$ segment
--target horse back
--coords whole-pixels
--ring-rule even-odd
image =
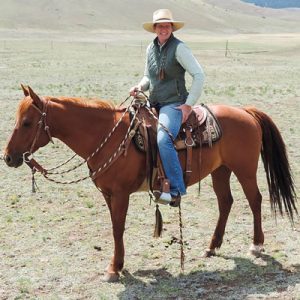
[[[243,108],[224,105],[213,105],[209,107],[214,113],[220,122],[223,132],[222,138],[219,142],[219,153],[223,164],[228,165],[231,169],[240,164],[241,167],[245,166],[247,163],[253,161],[253,167],[257,169],[257,164],[262,144],[262,132],[260,124]]]

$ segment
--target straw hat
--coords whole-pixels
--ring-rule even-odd
[[[184,26],[184,22],[179,21],[175,21],[173,18],[172,13],[170,10],[166,9],[158,9],[160,10],[156,10],[153,14],[153,20],[154,21],[150,22],[143,23],[143,28],[147,31],[155,33],[154,32],[154,24],[160,23],[171,22],[173,25],[173,31],[174,31],[178,30]]]

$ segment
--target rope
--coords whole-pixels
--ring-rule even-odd
[[[153,118],[157,120],[158,124],[165,130],[170,137],[173,143],[175,142],[175,139],[172,134],[167,127],[162,124],[156,116],[151,110],[150,107],[148,107],[146,106],[147,109],[150,114]]]
[[[110,133],[102,143],[97,147],[95,151],[84,160],[79,163],[76,165],[66,170],[53,172],[55,170],[57,170],[65,165],[78,156],[76,153],[70,158],[68,159],[64,162],[56,166],[49,169],[45,169],[46,173],[50,175],[60,175],[68,173],[75,170],[80,167],[87,162],[96,155],[110,138],[114,132],[121,122],[125,115],[129,110],[129,109],[132,105],[132,104],[135,99],[133,98],[129,106],[124,112],[121,117],[115,125],[111,132]],[[64,182],[53,180],[46,176],[43,176],[46,178],[51,181],[62,184]],[[42,115],[42,117],[44,117],[43,112],[38,109],[38,108],[34,106]],[[125,103],[130,97],[129,95],[122,103]],[[78,180],[75,180],[75,181],[71,183],[76,183],[80,181],[82,180]],[[81,179],[84,180],[90,177],[88,176]],[[4,159],[4,157],[0,155],[0,159]]]
[[[63,171],[55,172],[51,172],[51,170],[54,170],[59,168],[59,166],[57,167],[55,167],[49,170],[49,172],[47,169],[47,173],[51,175],[59,175],[71,172],[80,167],[94,157],[104,146],[109,140],[117,128],[120,124],[126,114],[129,110],[133,103],[135,99],[133,98],[130,104],[126,109],[120,118],[111,131],[101,144],[97,147],[95,151],[91,154],[84,160],[77,165],[67,170]],[[75,157],[79,155],[75,154],[72,158],[68,160],[64,163],[60,165],[60,166],[64,165],[69,161]],[[129,97],[124,101],[125,102],[127,101]],[[88,178],[89,177],[82,179],[84,180]],[[73,183],[77,183],[77,180],[76,182]]]
[[[119,108],[120,107],[125,103],[127,102],[127,100],[132,96],[129,95],[124,101],[119,104]]]
[[[62,181],[51,178],[46,175],[50,174],[53,175],[65,173],[68,171],[60,172],[55,172],[43,174],[44,177],[48,180],[55,183],[64,185],[78,183],[87,179],[90,178],[94,181],[96,179],[100,172],[102,172],[108,168],[114,161],[114,159],[124,151],[125,151],[125,147],[124,147],[128,138],[131,138],[131,135],[135,133],[135,129],[132,133],[132,128],[133,124],[137,118],[137,114],[138,110],[137,109],[131,121],[127,131],[124,137],[124,138],[115,152],[111,155],[109,159],[95,170],[95,171],[88,175],[84,177],[75,180],[67,181]],[[114,131],[116,130],[117,126],[115,126],[108,136],[96,150],[84,161],[78,165],[82,165],[95,155],[103,146],[108,140],[111,136]],[[119,125],[125,114],[125,112],[129,110],[129,108],[127,108],[127,109],[119,120],[118,119],[117,125]],[[74,170],[79,167],[77,165],[73,168],[68,170],[69,171]]]
[[[64,162],[59,165],[58,165],[55,167],[51,168],[48,170],[47,171],[52,174],[51,171],[58,169],[65,165],[75,158],[77,156],[79,156],[75,153],[72,157],[68,159]]]
[[[180,237],[180,261],[181,273],[184,274],[184,266],[185,258],[184,249],[183,234],[182,230],[183,226],[182,219],[181,209],[181,205],[179,203],[179,219]]]

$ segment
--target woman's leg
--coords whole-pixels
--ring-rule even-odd
[[[157,140],[159,151],[163,165],[166,176],[170,181],[170,192],[172,196],[182,195],[186,194],[186,189],[183,177],[183,174],[176,149],[175,149],[171,138],[168,133],[160,124],[166,127],[175,139],[179,132],[181,126],[182,116],[182,111],[175,108],[181,104],[175,103],[172,104],[165,105],[160,108],[159,115],[159,122],[158,129]]]

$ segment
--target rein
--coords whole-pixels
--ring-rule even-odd
[[[116,151],[112,154],[108,160],[87,176],[75,180],[69,181],[62,181],[54,179],[47,175],[58,175],[67,173],[73,171],[91,160],[104,146],[109,140],[118,127],[128,111],[130,110],[135,99],[133,99],[128,107],[124,111],[122,115],[118,121],[107,136],[100,145],[96,148],[94,152],[85,159],[75,166],[67,170],[61,171],[52,171],[58,169],[65,165],[78,155],[76,154],[69,159],[59,165],[48,170],[42,167],[33,157],[33,150],[40,135],[43,126],[44,124],[44,129],[47,133],[51,142],[53,142],[50,132],[49,127],[46,122],[47,114],[47,108],[49,100],[46,101],[42,111],[38,107],[32,106],[42,115],[38,123],[38,128],[34,139],[29,151],[23,154],[23,159],[32,170],[33,178],[33,187],[35,186],[34,181],[34,175],[36,171],[40,172],[46,179],[52,182],[66,185],[80,182],[90,178],[94,181],[98,177],[101,172],[103,172],[114,163],[119,156],[125,152],[126,156],[127,149],[141,121],[137,121],[133,128],[133,124],[137,118],[137,111],[132,119],[128,129],[124,137]],[[128,97],[123,103],[127,101],[130,98]]]

